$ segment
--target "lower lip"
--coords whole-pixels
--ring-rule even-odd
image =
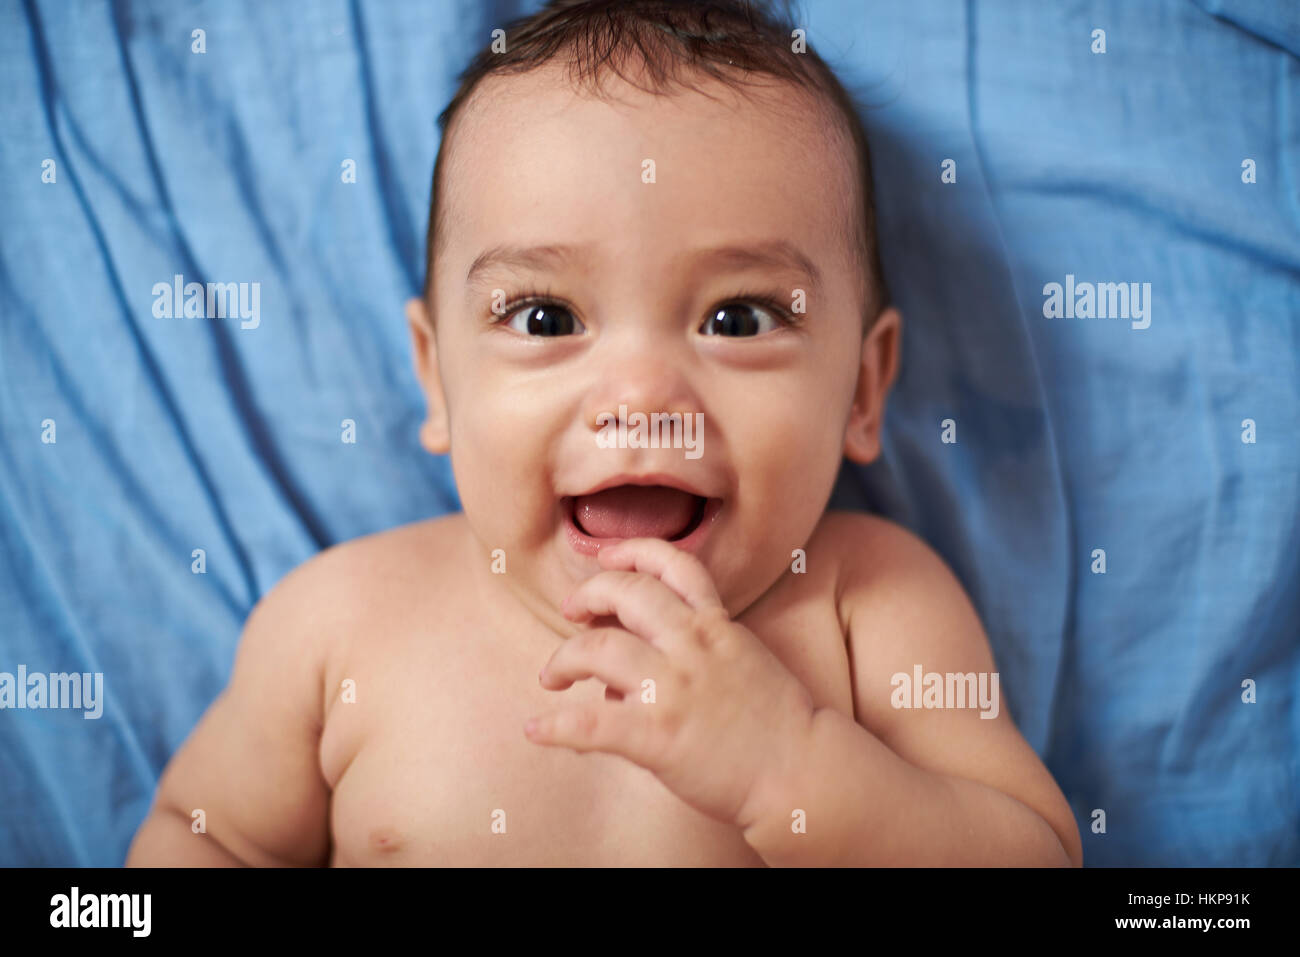
[[[615,544],[625,540],[620,538],[596,538],[588,535],[578,528],[574,520],[574,501],[571,497],[565,500],[566,520],[566,533],[569,544],[579,554],[593,556],[603,547]],[[708,498],[701,519],[695,528],[685,537],[669,541],[676,547],[688,552],[695,552],[701,547],[711,528],[719,516],[722,504],[721,499]]]

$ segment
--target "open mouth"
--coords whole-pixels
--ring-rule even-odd
[[[566,502],[570,520],[581,535],[594,540],[609,540],[644,537],[659,538],[669,541],[681,541],[696,531],[704,520],[710,500],[683,490],[661,485],[641,485],[623,484],[596,493],[568,498]]]
[[[723,499],[705,497],[666,485],[629,485],[616,485],[598,492],[564,498],[565,517],[569,522],[569,541],[581,553],[592,554],[602,546],[629,538],[658,538],[687,547],[698,545],[705,528],[715,520]]]

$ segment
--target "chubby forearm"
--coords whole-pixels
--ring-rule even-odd
[[[769,866],[1070,866],[1072,862],[1048,821],[1023,803],[984,784],[922,770],[899,757],[868,730],[838,711],[823,707],[815,712],[804,744],[787,766],[773,775],[741,821],[744,837]]]

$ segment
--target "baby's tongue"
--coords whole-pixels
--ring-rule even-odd
[[[574,505],[576,523],[593,538],[623,538],[646,537],[672,539],[685,530],[693,518],[697,497],[681,490],[660,486],[623,485],[590,495],[576,497]]]

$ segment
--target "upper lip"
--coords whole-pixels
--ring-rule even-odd
[[[681,478],[663,473],[640,474],[642,475],[621,474],[610,477],[584,491],[573,494],[573,498],[590,495],[622,485],[663,486],[677,489],[702,498],[712,497],[695,484]]]

